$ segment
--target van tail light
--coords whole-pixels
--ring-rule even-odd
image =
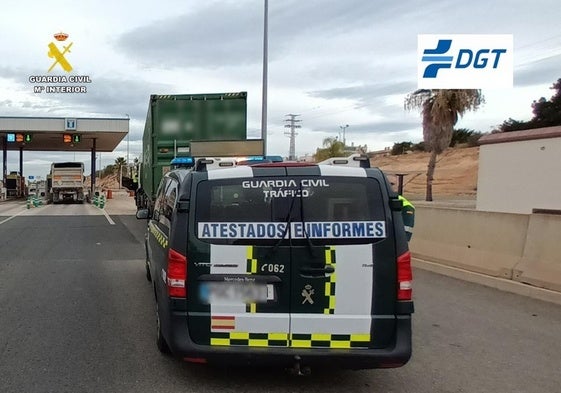
[[[168,254],[167,281],[168,295],[171,297],[186,297],[187,262],[187,257],[170,248]]]
[[[412,278],[411,259],[411,255],[410,250],[401,255],[397,259],[397,300],[412,300]]]

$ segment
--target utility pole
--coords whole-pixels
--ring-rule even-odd
[[[127,156],[126,161],[127,169],[126,173],[128,177],[129,175],[129,152],[130,134],[130,128],[127,133]],[[130,122],[130,118],[129,114],[126,114],[127,118]]]
[[[340,126],[341,130],[342,128],[343,133],[343,137],[342,141],[345,149],[346,145],[346,139],[345,134],[346,128],[350,127],[349,126],[347,123],[345,126]]]
[[[262,109],[261,132],[261,136],[263,140],[263,155],[267,155],[267,96],[268,74],[268,0],[264,0],[264,22],[263,45],[263,68],[262,95]]]
[[[301,126],[295,123],[301,122],[301,120],[297,120],[296,117],[301,115],[293,114],[287,114],[286,116],[290,117],[289,119],[285,119],[285,123],[286,122],[290,123],[283,126],[286,128],[290,128],[290,131],[285,132],[285,136],[286,135],[290,137],[289,160],[296,161],[295,148],[295,139],[296,135],[298,135],[295,131],[296,128],[301,128]]]

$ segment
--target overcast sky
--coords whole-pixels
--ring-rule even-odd
[[[296,155],[313,154],[324,138],[337,136],[345,124],[347,144],[367,144],[369,150],[379,150],[396,142],[421,140],[420,114],[403,110],[404,96],[416,89],[417,34],[514,34],[514,89],[483,90],[487,102],[479,111],[465,115],[456,126],[488,132],[510,117],[520,120],[531,119],[531,102],[543,96],[550,98],[553,93],[550,87],[561,75],[561,7],[558,0],[455,1],[301,0],[270,0],[269,9],[268,153],[288,156],[289,141],[284,128],[287,113],[299,114],[302,127],[296,140]],[[109,117],[130,116],[129,152],[131,160],[141,153],[141,139],[150,94],[180,94],[247,91],[248,95],[248,138],[260,138],[262,80],[263,0],[188,0],[80,1],[60,0],[56,2],[22,0],[3,7],[0,17],[0,116]],[[34,94],[29,75],[46,75],[52,60],[47,57],[48,44],[59,30],[68,33],[73,46],[67,57],[74,68],[73,74],[91,76],[87,94]],[[51,161],[74,159],[74,154],[27,152],[24,157],[24,174],[45,175]],[[102,153],[101,160],[103,167],[127,152],[126,138],[113,153]],[[9,170],[18,170],[18,153],[9,152]],[[77,153],[75,157],[90,166],[90,154]],[[64,71],[53,71],[48,75],[63,75]]]

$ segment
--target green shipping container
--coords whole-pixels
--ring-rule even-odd
[[[151,207],[161,178],[170,168],[170,161],[175,157],[190,155],[190,140],[245,140],[247,135],[247,92],[234,93],[193,94],[189,95],[152,95],[150,99],[143,138],[143,147],[140,186],[143,190],[148,203]]]

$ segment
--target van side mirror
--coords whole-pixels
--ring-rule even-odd
[[[401,211],[403,207],[403,204],[401,200],[399,199],[390,198],[390,209],[393,211]]]
[[[146,219],[150,218],[149,210],[147,209],[139,209],[136,213],[136,218],[139,219]]]

